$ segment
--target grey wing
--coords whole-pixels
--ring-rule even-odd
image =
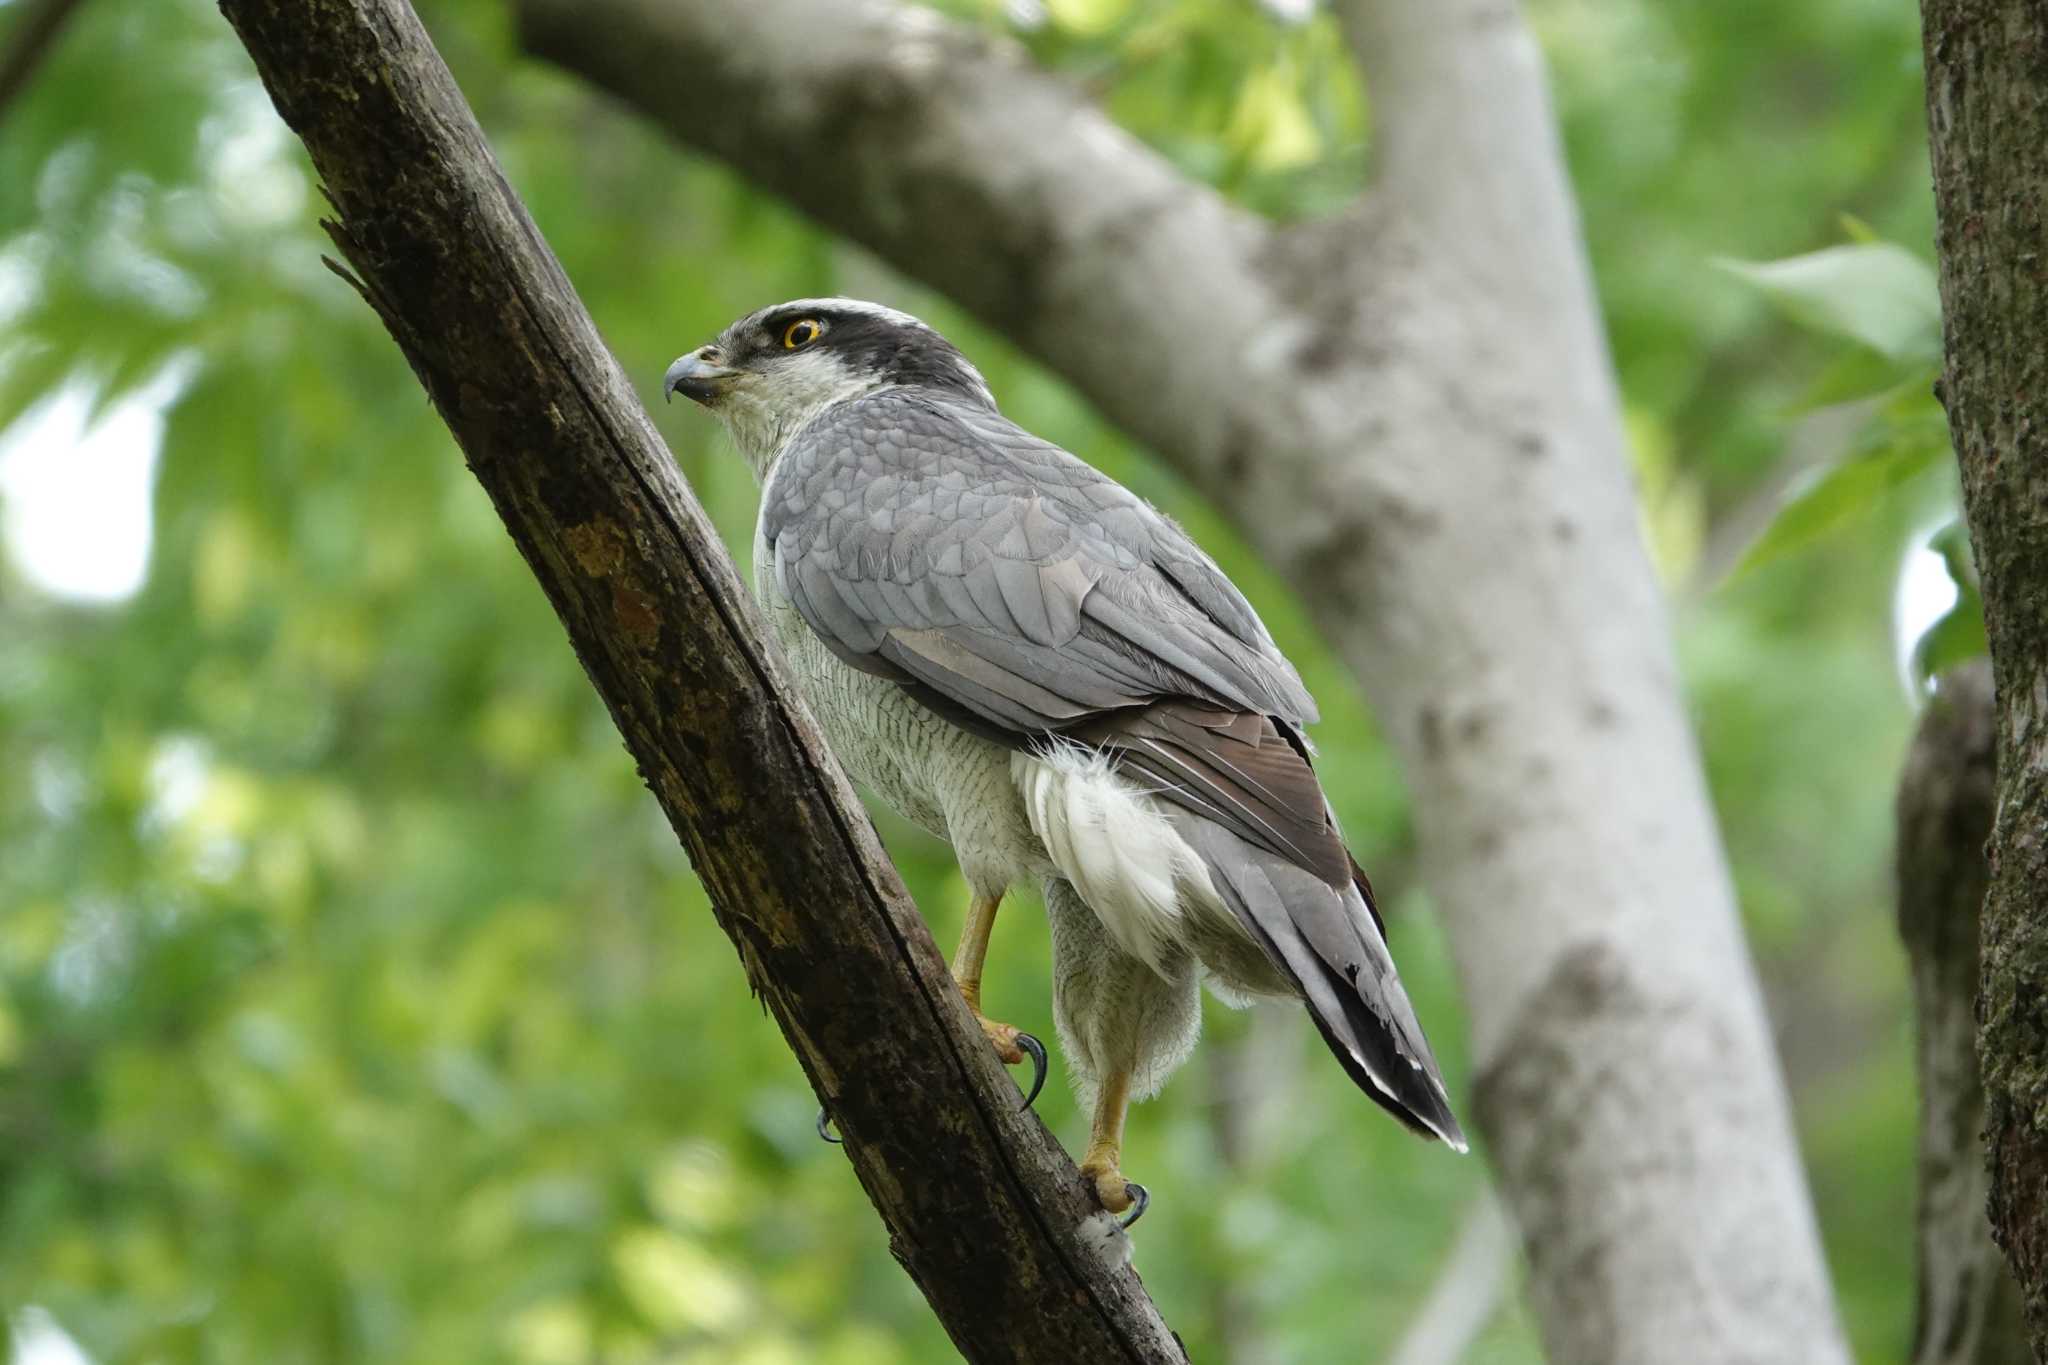
[[[845,661],[909,685],[980,728],[1017,743],[1067,731],[1095,716],[1173,696],[1276,717],[1295,727],[1315,719],[1314,702],[1240,594],[1176,526],[1146,503],[1063,450],[1030,436],[996,415],[898,391],[844,404],[796,438],[780,458],[766,494],[762,524],[781,588],[813,630]]]

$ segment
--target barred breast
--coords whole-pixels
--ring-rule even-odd
[[[953,845],[964,875],[978,892],[995,893],[1018,881],[1039,879],[1051,866],[1033,830],[1012,774],[1009,750],[955,726],[911,698],[899,685],[845,665],[809,628],[776,583],[773,556],[757,534],[753,588],[802,693],[834,753],[851,777],[903,816]]]

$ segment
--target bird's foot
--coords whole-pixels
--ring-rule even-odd
[[[1090,1181],[1098,1201],[1107,1212],[1126,1215],[1119,1220],[1121,1228],[1128,1229],[1144,1214],[1149,1205],[1149,1193],[1145,1186],[1126,1180],[1114,1162],[1104,1165],[1091,1161],[1081,1166],[1081,1174]]]
[[[1049,1068],[1048,1056],[1044,1045],[1034,1036],[1010,1025],[989,1019],[975,1009],[975,1016],[989,1042],[1005,1065],[1018,1065],[1029,1056],[1034,1068],[1033,1078],[1020,1107],[1029,1108],[1042,1090]]]

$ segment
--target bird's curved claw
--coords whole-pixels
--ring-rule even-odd
[[[1149,1206],[1149,1192],[1145,1186],[1136,1182],[1126,1182],[1126,1191],[1134,1201],[1128,1213],[1118,1220],[1120,1228],[1127,1231],[1143,1216]]]
[[[1042,1091],[1049,1072],[1049,1056],[1044,1044],[1033,1035],[1020,1031],[1015,1036],[1015,1045],[1029,1057],[1033,1065],[1033,1078],[1020,1103],[1020,1109],[1029,1109]],[[831,1118],[828,1112],[821,1108],[817,1116],[816,1131],[819,1138],[835,1145],[843,1145],[843,1139],[831,1132]]]
[[[1020,1031],[1016,1034],[1016,1045],[1030,1057],[1034,1068],[1033,1079],[1020,1105],[1020,1109],[1029,1109],[1041,1092],[1049,1071],[1049,1062],[1046,1047],[1033,1035]]]

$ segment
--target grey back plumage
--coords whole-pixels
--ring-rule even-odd
[[[837,406],[790,441],[764,490],[763,529],[785,592],[831,647],[852,665],[922,683],[996,727],[1026,737],[1058,732],[1093,714],[1173,695],[1278,716],[1297,726],[1317,718],[1313,701],[1239,592],[1177,526],[1130,492],[1063,450],[1029,435],[997,414],[926,392],[898,388]]]

